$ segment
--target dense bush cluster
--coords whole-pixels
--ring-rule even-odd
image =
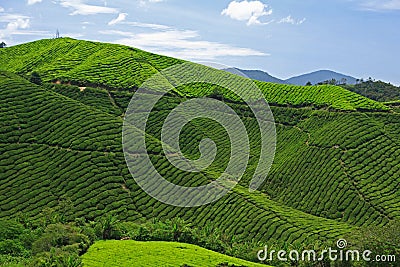
[[[288,253],[292,250],[302,251],[311,249],[319,253],[331,246],[335,249],[335,244],[330,242],[317,242],[308,245],[300,242],[290,243],[270,240],[265,242],[243,241],[227,234],[210,223],[206,223],[203,227],[197,228],[179,218],[162,221],[154,219],[150,222],[141,221],[135,222],[121,222],[115,216],[107,215],[89,222],[82,218],[76,218],[74,222],[63,221],[61,215],[62,207],[58,206],[57,210],[43,212],[40,220],[27,222],[24,218],[20,217],[13,221],[9,220],[0,220],[0,265],[11,266],[15,264],[38,267],[43,266],[80,267],[82,263],[80,256],[86,252],[91,244],[97,240],[109,240],[166,241],[194,244],[220,253],[255,262],[259,262],[257,252],[267,246],[269,250],[283,250]],[[398,245],[400,241],[399,230],[399,222],[394,221],[383,228],[372,227],[360,228],[350,233],[346,238],[350,241],[348,249],[369,250],[373,251],[374,255],[399,255],[400,249]],[[371,266],[364,262],[330,262],[328,258],[322,262],[302,261],[281,262],[276,258],[272,261],[264,262],[274,266]],[[373,266],[397,266],[394,262],[377,263]],[[49,214],[53,221],[48,221]]]
[[[400,87],[381,81],[377,81],[371,79],[363,81],[354,85],[342,85],[344,88],[374,100],[377,101],[383,102],[400,100]]]

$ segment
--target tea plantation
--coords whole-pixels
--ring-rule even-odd
[[[269,103],[274,116],[277,135],[276,155],[267,179],[258,191],[249,193],[248,186],[259,160],[260,132],[256,119],[247,105],[236,95],[221,87],[200,83],[177,87],[159,101],[149,116],[146,141],[149,156],[157,171],[171,182],[184,186],[204,185],[218,178],[230,160],[230,143],[225,130],[216,122],[206,119],[194,119],[182,129],[180,140],[181,149],[185,156],[196,159],[200,154],[198,144],[204,137],[214,140],[218,148],[216,159],[208,168],[199,173],[188,173],[174,167],[165,156],[160,139],[163,122],[171,110],[188,99],[206,96],[222,100],[235,110],[245,125],[251,146],[249,163],[241,181],[231,192],[218,201],[197,208],[183,208],[166,205],[148,196],[135,182],[127,168],[121,144],[123,119],[130,100],[139,86],[148,78],[159,71],[183,61],[123,46],[63,38],[52,40],[42,40],[0,50],[0,174],[0,219],[18,219],[22,215],[38,221],[46,208],[58,208],[61,200],[68,199],[71,203],[63,214],[68,222],[76,220],[96,221],[110,213],[122,222],[148,221],[154,219],[166,220],[180,217],[199,229],[210,224],[241,242],[274,242],[311,245],[317,242],[333,242],[363,227],[382,227],[400,220],[400,113],[395,109],[339,87],[326,85],[305,87],[273,84],[255,81]],[[91,256],[95,250],[112,243],[97,243],[84,258],[85,266],[99,259]],[[209,68],[209,75],[228,79],[231,74]],[[28,81],[32,72],[38,73],[43,83],[35,84]],[[138,170],[147,171],[143,166],[137,165]]]
[[[188,244],[169,242],[149,242],[127,241],[103,241],[97,243],[91,247],[87,254],[84,255],[83,260],[84,266],[135,266],[167,267],[184,266],[196,266],[200,267],[221,266],[238,266],[259,267],[267,265],[254,263],[238,259],[207,250],[203,248]],[[170,255],[176,255],[172,258]],[[137,253],[139,250],[141,253]]]

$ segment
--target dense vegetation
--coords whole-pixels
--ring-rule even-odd
[[[133,48],[119,45],[82,41],[66,38],[61,38],[54,40],[42,40],[5,49],[0,50],[0,70],[10,71],[24,75],[29,75],[33,72],[38,73],[45,82],[71,83],[76,85],[102,87],[108,89],[115,89],[127,91],[135,90],[146,80],[158,71],[185,61],[157,55]],[[257,82],[265,96],[266,100],[271,104],[301,106],[330,107],[341,110],[386,110],[387,108],[383,105],[338,87],[329,85],[310,87],[283,85],[261,82]],[[214,90],[213,86],[206,87],[199,85],[200,90],[193,89],[177,92],[189,96],[199,96],[211,94]],[[217,71],[210,68],[210,75],[226,76],[233,75],[224,71]],[[231,93],[226,95],[228,99],[234,98]]]
[[[154,218],[150,221],[124,222],[111,215],[102,216],[93,221],[88,221],[84,218],[76,218],[68,223],[63,215],[65,211],[71,208],[69,199],[60,202],[56,207],[43,210],[38,220],[33,220],[21,214],[12,220],[0,220],[0,266],[33,266],[37,267],[56,266],[74,267],[87,266],[214,266],[219,267],[260,266],[250,262],[260,262],[256,253],[266,247],[276,251],[282,250],[288,253],[292,250],[302,251],[312,249],[318,253],[330,247],[335,247],[334,243],[317,241],[311,245],[303,243],[288,243],[277,241],[260,242],[239,240],[234,236],[230,236],[216,227],[211,223],[206,223],[202,228],[197,228],[177,217],[163,221]],[[398,255],[400,238],[399,223],[394,221],[383,227],[362,227],[348,234],[346,238],[349,242],[349,249],[357,249],[361,251],[373,249],[373,255]],[[322,261],[312,262],[304,260],[283,262],[275,258],[261,263],[277,266],[329,266],[334,263],[327,258]],[[374,266],[397,266],[395,261],[374,264]],[[331,266],[353,266],[351,262],[339,262]],[[370,266],[365,263],[355,263],[355,266]],[[164,243],[169,242],[180,242],[178,243]]]
[[[186,173],[172,166],[163,153],[160,138],[160,129],[169,111],[190,97],[210,96],[224,101],[234,109],[245,124],[251,147],[249,165],[239,185],[230,193],[215,203],[196,208],[176,208],[156,201],[143,192],[133,180],[126,166],[121,143],[121,131],[124,113],[134,91],[141,81],[156,71],[181,62],[177,60],[126,47],[65,39],[41,41],[0,50],[1,68],[13,71],[0,73],[0,219],[15,220],[24,213],[24,221],[40,221],[50,209],[57,210],[59,219],[40,227],[25,226],[39,238],[46,233],[47,226],[62,223],[59,227],[69,234],[82,233],[79,227],[99,223],[110,214],[124,226],[157,218],[163,222],[181,218],[192,225],[192,229],[206,229],[209,225],[223,233],[216,239],[222,242],[187,240],[156,239],[152,233],[147,240],[178,241],[192,243],[220,252],[254,261],[254,250],[261,244],[299,245],[306,247],[316,244],[332,244],[340,237],[350,236],[364,228],[381,229],[393,225],[397,228],[400,215],[400,113],[382,104],[335,86],[314,86],[306,87],[256,83],[271,103],[277,129],[277,151],[271,171],[260,191],[249,193],[247,186],[258,162],[260,137],[256,119],[248,107],[235,95],[220,87],[199,83],[181,87],[161,99],[150,115],[147,127],[147,146],[151,160],[160,173],[176,184],[188,186],[205,184],[217,178],[229,162],[230,146],[225,131],[217,123],[204,119],[193,120],[183,128],[180,138],[182,152],[190,158],[199,157],[198,142],[207,137],[215,141],[218,148],[216,161],[201,173]],[[130,229],[117,235],[111,231],[95,234],[95,238],[89,233],[84,234],[90,240],[129,237],[137,241],[146,236],[146,229],[139,228],[145,231],[136,236]],[[35,255],[29,244],[15,258]],[[51,248],[46,257],[58,258],[57,249],[51,254]],[[390,252],[398,248],[398,243],[389,243]],[[210,75],[219,75],[218,71],[210,69]],[[22,240],[19,236],[5,239]],[[366,247],[365,240],[358,243]]]
[[[186,244],[170,242],[158,242],[122,241],[108,241],[106,242],[99,242],[94,245],[83,258],[84,266],[92,267],[101,266],[116,266],[121,267],[126,266],[130,266],[173,267],[179,266],[214,267],[235,266],[260,267],[265,265],[253,263],[246,261],[237,259],[221,254],[216,253],[197,246]],[[144,253],[136,253],[141,250]]]
[[[354,85],[342,85],[342,87],[351,91],[359,94],[369,98],[376,101],[385,102],[400,100],[400,87],[395,86],[389,83],[381,81],[377,81],[370,79],[360,82]]]

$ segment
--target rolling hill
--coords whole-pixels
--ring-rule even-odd
[[[385,102],[395,101],[400,100],[400,87],[381,81],[368,80],[366,81],[362,81],[355,85],[342,85],[344,88],[362,95],[367,97],[376,101]]]
[[[320,70],[318,71],[313,72],[306,74],[300,75],[286,80],[285,82],[289,84],[304,85],[308,82],[310,82],[313,84],[317,84],[325,81],[334,79],[339,82],[343,79],[345,79],[346,83],[349,84],[356,84],[356,78],[346,75],[338,73],[333,71],[327,70]]]
[[[303,86],[310,82],[314,85],[325,81],[334,79],[339,82],[343,79],[346,79],[346,84],[352,85],[356,84],[356,78],[329,70],[321,70],[312,72],[289,78],[285,80],[277,78],[271,75],[264,71],[258,70],[246,70],[235,68],[241,72],[250,78],[256,80],[281,84],[290,84]],[[228,68],[227,71],[231,71]]]
[[[0,50],[0,59],[4,63],[0,66],[0,70],[8,71],[23,75],[27,75],[34,71],[39,73],[44,82],[65,83],[76,85],[90,86],[119,91],[133,91],[154,74],[161,70],[177,64],[183,63],[185,61],[157,55],[133,48],[125,46],[76,40],[67,38],[53,40],[47,39]],[[322,86],[310,87],[306,90],[302,87],[288,85],[284,86],[256,82],[261,88],[268,103],[280,105],[295,105],[312,104],[320,107],[325,106],[341,110],[354,110],[358,109],[377,110],[385,110],[386,106],[339,87],[326,85]],[[198,90],[190,88],[190,92],[186,91],[181,93],[194,97],[209,95],[214,91],[215,87],[209,86]],[[213,75],[228,76],[226,72],[213,70]],[[235,100],[230,94],[225,97]]]
[[[88,252],[83,257],[84,266],[116,266],[120,267],[127,266],[135,266],[142,267],[146,266],[155,267],[159,266],[166,267],[185,266],[207,267],[230,266],[234,265],[236,266],[259,267],[267,265],[254,263],[238,259],[221,254],[196,246],[182,243],[166,242],[141,242],[127,240],[129,241],[101,241],[92,246]],[[138,254],[136,251],[141,251],[144,253]],[[176,255],[172,259],[170,255]]]
[[[0,217],[4,219],[15,218],[21,212],[34,219],[39,219],[44,208],[58,206],[60,199],[71,199],[72,207],[65,213],[68,219],[83,218],[90,221],[112,213],[123,221],[182,218],[199,228],[209,223],[241,241],[250,241],[312,244],[318,241],[332,242],[363,226],[382,226],[400,218],[400,114],[386,106],[340,87],[326,85],[307,87],[256,82],[270,105],[275,118],[277,137],[276,156],[269,175],[259,191],[249,192],[248,185],[259,159],[260,134],[256,119],[247,105],[236,95],[223,88],[201,82],[178,87],[160,99],[150,114],[146,131],[146,143],[149,156],[157,171],[174,183],[184,186],[203,185],[219,177],[230,160],[230,147],[226,133],[220,125],[207,119],[194,119],[182,129],[180,140],[183,152],[190,158],[199,158],[198,143],[205,138],[214,139],[218,149],[215,163],[200,173],[187,173],[171,165],[164,153],[160,139],[163,122],[171,110],[188,99],[206,96],[222,99],[239,115],[247,130],[251,149],[249,163],[241,181],[231,192],[216,202],[196,208],[185,208],[166,205],[148,196],[135,182],[127,168],[121,142],[124,113],[135,91],[148,78],[158,71],[184,61],[154,54],[124,46],[61,38],[53,40],[42,40],[0,50],[0,175]],[[195,64],[213,76],[229,79],[231,74]],[[32,72],[37,72],[43,80],[42,86],[27,81]]]
[[[275,77],[264,71],[258,70],[245,70],[237,68],[230,68],[224,70],[233,73],[239,71],[244,74],[248,77],[255,80],[267,82],[282,84],[286,84],[287,83],[283,80]]]

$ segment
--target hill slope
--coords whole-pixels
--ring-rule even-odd
[[[42,40],[0,50],[0,61],[4,63],[0,66],[0,70],[9,71],[28,76],[33,71],[37,71],[45,82],[54,82],[69,83],[86,86],[99,86],[105,88],[131,91],[136,89],[146,80],[158,71],[185,61],[153,54],[134,48],[118,45],[75,40],[67,38],[52,40]],[[340,87],[333,86],[299,87],[287,85],[279,85],[262,82],[257,82],[265,96],[266,100],[271,104],[288,105],[312,105],[318,107],[329,107],[340,110],[387,110],[386,106],[351,92]],[[213,86],[201,87],[201,91],[184,91],[180,93],[195,97],[212,94],[214,90]],[[221,71],[210,69],[210,75],[226,76],[231,74]],[[229,93],[226,98],[232,98]]]
[[[232,69],[225,69],[229,72],[235,73],[235,69],[241,72],[250,78],[256,80],[260,81],[276,83],[281,84],[290,84],[303,86],[310,82],[314,85],[325,81],[334,79],[339,82],[343,79],[346,79],[346,83],[350,85],[356,84],[356,78],[329,70],[321,70],[296,76],[285,80],[277,78],[264,71],[258,70],[245,70],[236,68]]]
[[[180,141],[184,153],[193,158],[199,157],[198,143],[205,138],[214,139],[218,149],[215,163],[201,173],[188,173],[174,167],[163,154],[160,139],[162,125],[170,110],[191,97],[212,96],[217,88],[224,99],[238,114],[246,127],[251,147],[249,163],[242,180],[231,193],[214,203],[196,208],[179,208],[163,204],[148,196],[134,181],[127,168],[121,144],[122,118],[135,89],[147,77],[158,70],[182,62],[177,60],[122,46],[63,39],[40,41],[0,50],[1,68],[14,72],[0,72],[0,218],[15,217],[20,212],[37,219],[44,207],[56,207],[61,199],[70,198],[73,206],[65,215],[72,220],[78,216],[92,221],[112,212],[122,220],[181,217],[199,228],[210,223],[229,236],[234,236],[239,240],[269,241],[274,240],[289,243],[313,244],[316,240],[332,241],[347,234],[360,225],[384,225],[400,216],[400,114],[388,111],[384,105],[335,86],[319,86],[305,87],[256,82],[271,103],[277,130],[277,152],[269,176],[258,192],[251,193],[246,189],[259,160],[260,138],[256,120],[247,106],[234,95],[214,86],[200,83],[177,88],[174,92],[162,98],[150,114],[146,134],[150,159],[158,171],[172,182],[184,186],[203,185],[217,178],[229,162],[231,153],[227,135],[218,124],[206,119],[198,119],[187,124],[182,130]],[[57,84],[34,85],[16,74],[28,75],[37,70],[45,81],[62,81],[87,87],[83,90],[77,86]],[[229,73],[208,69],[210,75],[229,78]]]
[[[395,86],[389,83],[381,81],[366,80],[368,81],[362,81],[355,85],[343,85],[344,88],[362,95],[367,97],[376,101],[385,102],[400,100],[400,87]]]
[[[281,226],[286,225],[287,231],[283,240],[292,241],[304,241],[317,235],[324,239],[330,239],[350,231],[351,226],[304,213],[267,199],[263,200],[261,195],[255,193],[250,194],[240,186],[216,203],[190,210],[169,206],[156,201],[139,188],[130,175],[123,156],[121,144],[122,120],[79,102],[29,83],[13,74],[2,73],[0,77],[0,94],[1,104],[4,108],[0,139],[0,164],[1,168],[0,201],[1,217],[12,217],[22,211],[33,218],[37,218],[45,206],[55,207],[61,198],[70,198],[74,205],[74,209],[69,211],[68,216],[83,217],[91,220],[111,212],[118,213],[121,219],[134,220],[153,217],[166,218],[178,216],[201,226],[212,219],[215,226],[225,230],[227,234],[240,236],[245,239],[252,237],[260,240],[268,236],[276,239],[280,238],[281,233],[275,231]],[[195,175],[187,175],[176,168],[167,167],[169,162],[161,152],[161,143],[157,140],[159,123],[163,121],[172,99],[166,99],[152,115],[149,122],[150,134],[155,137],[149,140],[149,153],[158,170],[166,174],[175,183],[188,186],[198,185],[214,179],[229,160],[228,147],[221,147],[219,163],[207,172]],[[203,139],[206,135],[214,140],[225,140],[223,134],[215,130],[215,124],[207,125],[200,121],[189,125],[184,132],[182,142],[185,147],[192,150],[190,145],[192,140]],[[221,208],[231,210],[232,214],[225,218],[218,215]],[[250,234],[244,231],[248,225],[259,229]],[[249,181],[250,170],[242,181]],[[260,220],[252,221],[253,216],[262,216]],[[248,127],[256,127],[250,120]],[[176,104],[183,100],[175,99]],[[240,210],[238,216],[233,215]],[[254,151],[254,161],[257,155]],[[240,221],[244,224],[233,223]]]
[[[287,83],[283,80],[275,77],[264,71],[256,70],[245,70],[237,68],[232,68],[234,69],[226,69],[224,70],[232,73],[236,73],[236,71],[239,71],[247,76],[251,79],[257,80],[260,81],[275,83],[281,84],[285,84]]]
[[[347,84],[355,84],[356,82],[356,78],[346,75],[341,74],[333,71],[327,70],[321,70],[313,72],[293,77],[284,81],[289,84],[302,85],[306,85],[308,81],[309,82],[313,84],[317,84],[325,81],[334,79],[339,82],[343,79],[345,79]]]
[[[226,264],[238,266],[257,267],[266,266],[268,265],[254,263],[238,259],[221,254],[196,246],[188,244],[171,242],[141,242],[128,240],[126,241],[102,241],[95,243],[83,257],[83,261],[84,265],[89,267],[106,266],[116,266],[121,267],[125,266],[152,267],[169,267],[184,266],[209,267],[216,267],[221,264]],[[174,258],[169,256],[174,254]]]

